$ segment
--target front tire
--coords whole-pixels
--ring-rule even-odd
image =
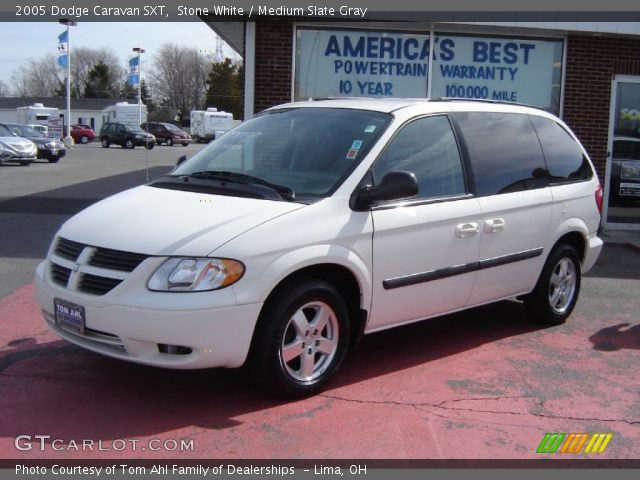
[[[572,246],[565,244],[560,244],[552,250],[546,262],[533,292],[524,297],[524,306],[532,320],[538,323],[550,325],[558,325],[564,323],[572,312],[577,302],[581,284],[581,268],[579,256]]]
[[[89,140],[88,136],[84,135],[80,137],[80,143],[85,145],[89,143]]]
[[[344,359],[349,342],[350,326],[347,307],[340,293],[330,283],[309,278],[299,278],[281,289],[264,307],[254,333],[250,357],[251,369],[256,381],[280,396],[293,397],[303,397],[314,393],[324,386],[338,369]]]

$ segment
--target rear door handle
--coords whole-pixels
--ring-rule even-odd
[[[467,223],[463,223],[456,226],[456,236],[460,238],[464,238],[473,236],[478,233],[478,224],[475,222],[471,222]]]
[[[505,221],[501,218],[496,218],[494,219],[486,220],[484,224],[484,231],[487,233],[495,233],[503,230],[505,226]]]

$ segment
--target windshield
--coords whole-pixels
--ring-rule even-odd
[[[254,117],[222,136],[172,172],[174,176],[191,174],[196,172],[217,171],[233,172],[251,176],[292,190],[297,196],[326,196],[332,193],[346,176],[356,167],[390,122],[391,116],[380,112],[346,109],[320,108],[297,108],[271,111]]]
[[[172,124],[166,124],[164,125],[167,130],[174,132],[182,133],[182,130]]]
[[[12,125],[8,128],[17,136],[26,137],[40,137],[41,133],[26,125]]]
[[[125,128],[128,132],[141,133],[146,133],[140,127],[136,125],[127,124],[126,123]]]
[[[9,137],[14,136],[9,129],[8,129],[4,126],[0,125],[0,136],[5,137]]]

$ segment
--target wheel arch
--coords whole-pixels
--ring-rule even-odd
[[[342,296],[347,306],[351,328],[350,345],[355,343],[362,337],[368,316],[369,297],[362,285],[363,279],[342,263],[330,262],[313,263],[293,269],[280,279],[266,297],[261,312],[265,310],[270,301],[292,285],[305,278],[311,278],[324,281],[335,287]]]
[[[588,237],[589,233],[585,223],[578,219],[569,219],[557,227],[556,232],[554,236],[555,240],[550,246],[548,250],[547,255],[557,246],[561,244],[567,244],[573,247],[576,251],[581,262],[584,262],[587,251],[588,243]]]

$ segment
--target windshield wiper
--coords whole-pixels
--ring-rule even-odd
[[[295,200],[295,193],[293,189],[285,186],[272,183],[255,176],[227,171],[200,171],[179,176],[184,177],[188,177],[200,179],[206,179],[227,181],[244,184],[258,184],[270,188],[275,191],[285,200],[291,201]]]

